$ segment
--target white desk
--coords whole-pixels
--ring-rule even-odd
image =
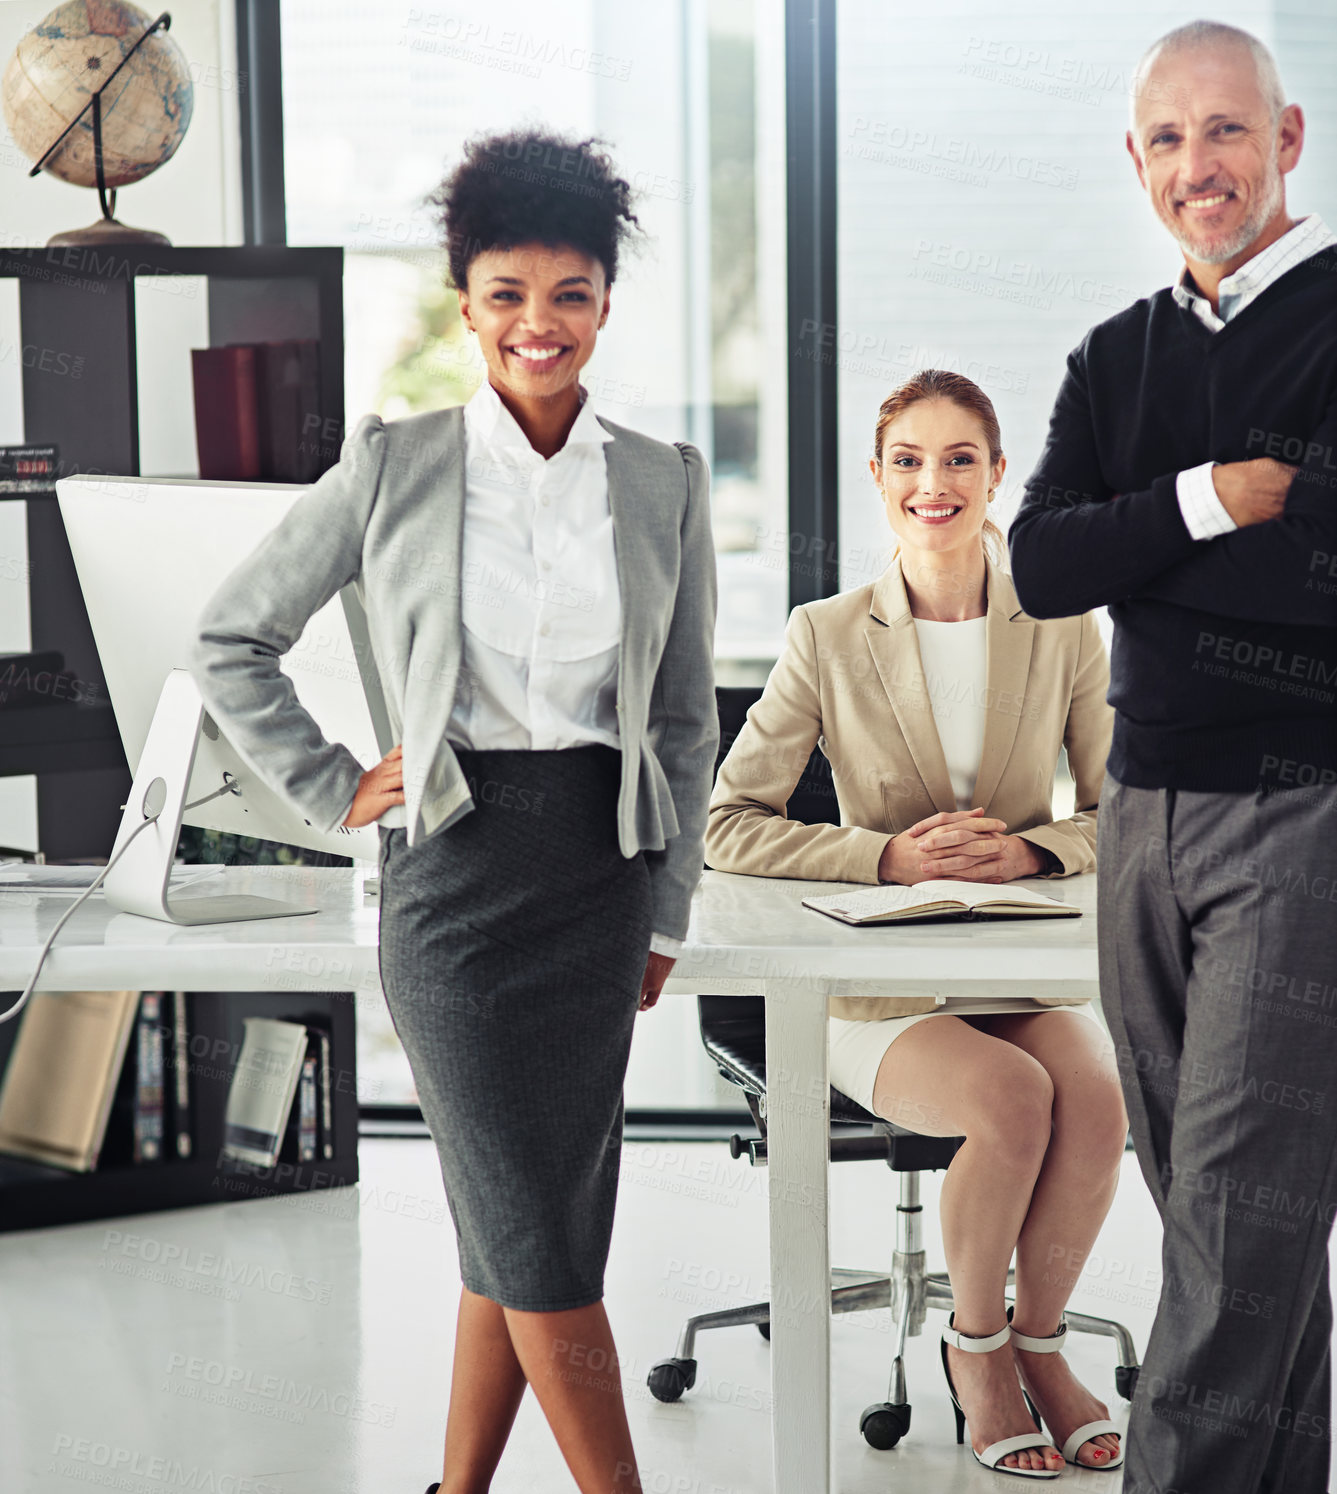
[[[856,928],[799,906],[803,895],[836,890],[832,885],[707,872],[697,893],[686,946],[665,989],[670,992],[765,995],[767,1006],[768,1126],[774,1494],[827,1494],[831,1487],[830,1314],[803,1310],[829,1293],[828,1169],[829,1093],[826,1023],[828,996],[930,993],[949,995],[1042,991],[1096,993],[1095,876],[1021,883],[1084,910],[1082,919]]]
[[[1083,908],[1083,919],[855,929],[800,906],[800,897],[833,885],[707,873],[697,893],[686,947],[665,989],[671,993],[762,994],[767,1000],[767,1040],[774,1480],[775,1494],[829,1494],[830,1484],[830,1314],[805,1312],[800,1304],[824,1298],[829,1290],[828,1179],[829,1092],[826,1023],[828,996],[933,992],[946,996],[1014,988],[1019,995],[1045,986],[1096,993],[1095,876],[1023,884]],[[75,913],[48,958],[40,983],[42,989],[379,990],[377,967],[378,904],[362,898],[358,874],[343,868],[229,868],[207,884],[207,891],[271,893],[314,899],[322,911],[308,916],[185,928],[113,912],[96,896]],[[0,892],[0,989],[22,989],[37,950],[70,898]]]
[[[182,927],[112,910],[97,892],[74,913],[48,955],[38,983],[41,990],[173,989],[227,991],[380,991],[377,958],[379,903],[362,895],[362,875],[357,869],[261,866],[228,868],[198,884],[201,894],[246,893],[285,897],[320,908],[318,913],[238,923]],[[6,889],[0,892],[0,990],[21,991],[29,979],[39,948],[74,897]]]

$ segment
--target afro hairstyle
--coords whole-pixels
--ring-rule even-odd
[[[632,191],[596,137],[579,140],[541,129],[521,129],[506,133],[474,137],[465,143],[463,158],[427,199],[435,207],[447,252],[451,284],[465,289],[469,265],[479,253],[535,242],[554,248],[566,245],[599,260],[610,285],[616,276],[620,251],[641,224],[631,209]]]

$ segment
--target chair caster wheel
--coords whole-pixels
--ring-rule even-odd
[[[1132,1401],[1140,1373],[1140,1366],[1136,1365],[1130,1366],[1121,1365],[1116,1367],[1115,1376],[1116,1389],[1121,1397],[1127,1401]]]
[[[647,1378],[648,1387],[655,1398],[664,1403],[677,1402],[695,1383],[697,1363],[694,1359],[681,1359],[671,1358],[659,1362],[653,1366]]]
[[[868,1407],[861,1415],[860,1430],[869,1445],[879,1450],[891,1450],[909,1430],[911,1418],[911,1407],[909,1403],[896,1404],[882,1403]]]
[[[765,1340],[769,1342],[771,1338],[771,1326],[769,1320],[755,1324],[759,1333]]]

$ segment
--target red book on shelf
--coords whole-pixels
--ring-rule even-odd
[[[202,479],[255,480],[261,477],[261,464],[254,346],[240,344],[191,350],[199,474]]]

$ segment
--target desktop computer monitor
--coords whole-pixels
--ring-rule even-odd
[[[186,668],[199,614],[210,596],[306,489],[297,485],[75,475],[56,484],[59,505],[127,759],[136,773],[168,678]],[[328,741],[342,742],[367,769],[394,745],[369,643],[365,616],[350,586],[314,615],[281,666]],[[308,824],[299,809],[272,789],[205,714],[183,799],[187,805],[221,787],[229,774],[239,790],[182,812],[184,821],[200,827],[258,837],[375,862],[379,853],[378,825],[323,833]],[[395,805],[380,822],[403,824],[403,809]]]

